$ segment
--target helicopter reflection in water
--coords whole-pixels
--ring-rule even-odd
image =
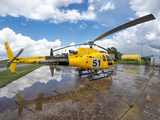
[[[18,105],[18,115],[22,115],[23,110],[24,108],[34,113],[35,113],[35,111],[40,111],[42,110],[42,104],[53,103],[67,101],[71,100],[73,104],[75,102],[91,103],[97,98],[101,95],[102,92],[100,91],[105,91],[109,89],[110,89],[111,85],[112,85],[113,81],[111,77],[106,78],[108,79],[101,79],[98,81],[92,81],[86,82],[86,80],[84,79],[78,79],[74,81],[78,81],[76,83],[79,87],[78,86],[75,90],[63,93],[59,93],[59,92],[54,90],[54,91],[57,95],[47,97],[43,97],[44,95],[44,93],[40,93],[37,99],[28,100],[24,100],[19,93],[17,95],[16,93],[16,97],[19,100],[14,102]],[[35,110],[32,110],[25,106],[30,105],[34,105],[34,104],[36,105]]]
[[[62,71],[61,70],[61,69],[55,66],[51,65],[49,66],[51,73],[52,78],[54,75],[54,69],[58,72]]]

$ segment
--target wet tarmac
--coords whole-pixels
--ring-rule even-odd
[[[92,81],[87,76],[79,77],[76,72],[74,67],[62,67],[56,68],[52,66],[44,66],[11,83],[4,87],[5,88],[0,88],[0,120],[6,120],[10,119],[14,120],[37,119],[39,120],[44,119],[61,119],[59,120],[68,119],[88,119],[99,120],[97,119],[106,120],[117,120],[115,119],[134,120],[160,120],[160,77],[159,71],[155,71],[155,75],[150,78],[149,75],[152,71],[152,68],[148,68],[144,66],[138,66],[118,65],[111,76],[99,79]]]

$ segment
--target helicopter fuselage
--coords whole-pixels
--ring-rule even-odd
[[[97,49],[87,48],[79,48],[76,55],[69,55],[69,66],[75,66],[80,67],[86,69],[94,70],[105,69],[112,67],[114,64],[114,63],[111,59],[109,55],[105,53],[100,53]]]
[[[51,65],[55,65],[68,66],[72,66],[79,67],[85,69],[95,70],[106,69],[112,67],[114,65],[114,61],[111,60],[110,56],[106,53],[100,53],[97,49],[87,48],[78,48],[77,53],[78,54],[72,55],[67,55],[62,57],[61,55],[60,57],[54,56],[46,56],[28,57],[17,57],[17,59],[15,59],[11,65],[11,71],[14,72],[14,66],[12,66],[12,64],[21,63],[30,64],[34,64]]]

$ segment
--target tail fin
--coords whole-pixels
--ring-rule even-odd
[[[14,57],[14,55],[10,48],[9,44],[8,43],[8,42],[3,43],[5,44],[6,50],[9,60],[12,60]]]
[[[18,115],[22,115],[23,109],[24,103],[23,105],[24,100],[23,99],[20,95],[21,94],[16,94],[16,96],[18,100],[18,103],[16,100],[15,102],[19,105],[18,110]]]
[[[10,70],[11,72],[15,72],[16,64],[18,63],[11,63]]]
[[[14,55],[10,48],[9,44],[8,43],[8,42],[3,43],[5,44],[6,51],[9,59],[11,61],[14,57]],[[16,64],[17,63],[12,63],[10,67],[10,71],[13,72],[15,72]]]

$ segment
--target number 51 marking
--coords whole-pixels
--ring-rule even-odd
[[[92,68],[97,67],[101,67],[101,59],[92,59]]]

